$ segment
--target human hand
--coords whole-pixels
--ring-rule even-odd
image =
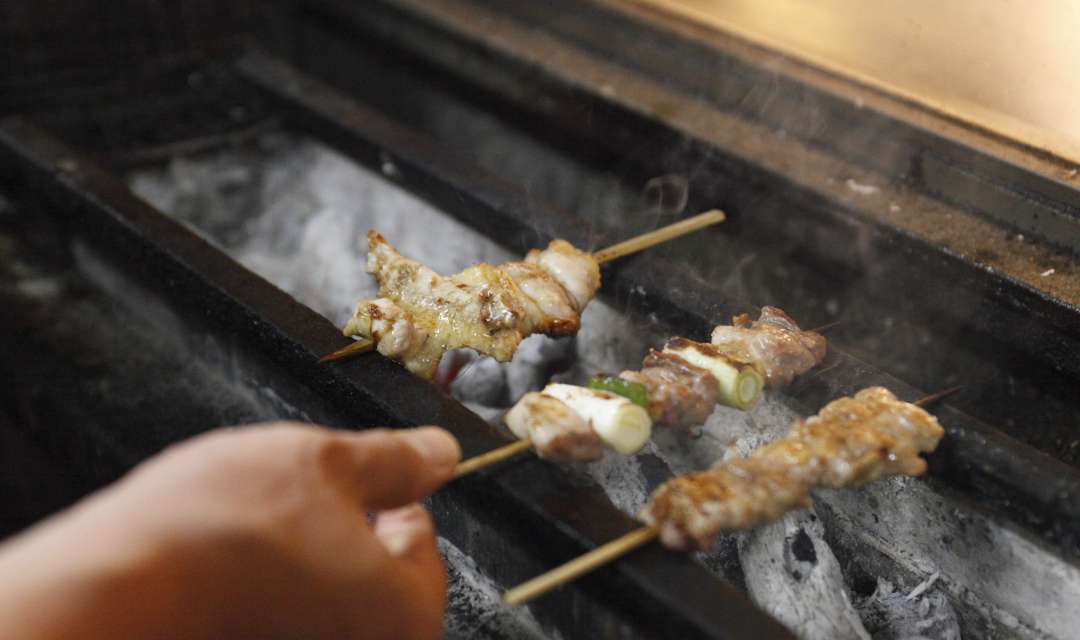
[[[137,468],[123,480],[0,548],[0,620],[17,621],[20,638],[70,637],[297,638],[434,638],[439,635],[445,600],[445,571],[437,554],[432,519],[417,502],[448,480],[461,454],[455,441],[443,430],[430,428],[402,431],[337,432],[293,423],[216,431],[173,447]],[[371,523],[368,512],[379,512]]]

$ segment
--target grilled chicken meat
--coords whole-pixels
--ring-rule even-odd
[[[715,408],[718,394],[718,383],[715,377],[706,370],[692,365],[682,358],[672,354],[650,350],[640,371],[625,371],[620,374],[621,378],[643,385],[646,389],[650,414],[657,423],[673,427],[703,424]]]
[[[536,392],[529,392],[505,416],[505,423],[518,438],[531,441],[539,457],[557,462],[587,461],[599,459],[603,448],[602,441],[584,419],[563,402],[553,397]]]
[[[789,384],[795,376],[804,372],[820,363],[826,355],[826,339],[818,333],[803,330],[781,309],[765,305],[757,321],[751,322],[747,313],[733,318],[732,326],[722,325],[715,328],[712,335],[712,343],[725,353],[741,361],[754,362],[759,368],[769,386],[779,386]]]
[[[711,345],[677,337],[670,339],[661,352],[651,351],[645,359],[641,371],[623,371],[619,378],[644,386],[648,397],[648,407],[653,419],[662,424],[674,427],[703,424],[717,403],[745,410],[752,408],[758,401],[763,384],[779,385],[790,383],[793,377],[819,363],[825,355],[825,339],[817,333],[801,331],[791,318],[778,308],[765,306],[758,321],[751,324],[746,314],[735,318],[733,326],[719,326],[714,329]]]
[[[815,416],[795,423],[787,436],[755,451],[750,457],[726,461],[709,470],[672,479],[657,489],[638,517],[648,524],[660,527],[660,539],[667,547],[681,550],[708,547],[720,532],[747,528],[777,518],[787,510],[808,504],[810,492],[814,487],[855,487],[889,475],[918,475],[924,472],[927,464],[918,454],[933,451],[944,433],[934,417],[917,406],[897,400],[891,392],[878,386],[860,391],[853,397],[832,401]]]
[[[400,329],[396,336],[410,335],[412,342],[377,350],[404,363],[412,372],[429,379],[433,376],[443,353],[448,350],[467,347],[505,362],[510,360],[522,339],[535,332],[555,336],[575,334],[579,327],[581,311],[599,287],[599,265],[590,254],[579,251],[565,241],[555,240],[544,251],[532,250],[523,262],[511,262],[498,267],[482,263],[452,276],[442,276],[420,263],[404,257],[378,233],[372,230],[368,235],[368,271],[380,282],[378,309],[386,305],[385,300],[396,304],[395,318],[404,318],[413,325],[411,331]],[[371,301],[359,302],[354,318],[345,327],[345,334],[367,337],[378,343],[388,334],[384,331],[378,335],[372,334]]]
[[[531,249],[525,259],[525,263],[537,265],[552,277],[570,297],[578,313],[582,311],[595,294],[600,285],[599,263],[590,254],[580,251],[564,240],[556,239],[549,243],[548,249],[543,250]]]
[[[416,373],[422,373],[437,364],[441,351],[424,351],[429,344],[428,333],[419,327],[410,314],[388,298],[359,301],[352,318],[343,332],[347,335],[358,335],[369,337],[375,344],[378,351],[387,357],[404,362]]]

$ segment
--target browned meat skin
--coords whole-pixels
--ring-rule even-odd
[[[345,335],[359,335],[370,338],[375,344],[377,351],[388,357],[403,362],[415,374],[425,376],[437,364],[442,352],[437,349],[433,350],[427,333],[420,328],[409,313],[401,308],[392,300],[385,298],[360,301],[344,331]]]
[[[731,326],[722,325],[715,328],[712,337],[712,343],[725,353],[741,361],[752,362],[758,367],[770,387],[790,384],[794,377],[819,364],[826,355],[826,339],[818,333],[803,330],[781,309],[765,305],[758,320],[751,323],[748,315],[743,314],[734,318]]]
[[[415,339],[410,343],[399,342],[392,351],[405,366],[421,377],[432,378],[443,354],[450,349],[468,347],[502,361],[509,361],[523,338],[537,332],[557,336],[575,334],[580,326],[580,311],[599,287],[599,266],[590,254],[579,251],[564,241],[555,240],[543,251],[532,250],[525,261],[507,263],[499,267],[482,263],[445,278],[417,261],[405,258],[379,234],[373,230],[368,233],[368,269],[380,283],[379,298],[394,304],[400,316],[414,325],[407,333],[402,327],[396,335],[411,334]],[[356,314],[345,330],[346,335],[358,335],[379,341],[379,336],[364,333],[364,329],[372,326],[369,301],[360,301]]]
[[[934,417],[915,405],[897,400],[891,392],[879,386],[862,390],[852,398],[842,398],[828,404],[817,416],[795,423],[787,436],[755,451],[750,457],[727,461],[710,470],[676,478],[659,487],[638,517],[648,524],[660,527],[660,540],[671,549],[707,548],[720,532],[747,528],[777,518],[787,510],[808,504],[810,490],[815,487],[855,487],[889,475],[918,475],[924,472],[927,464],[918,454],[934,450],[944,433]]]
[[[527,322],[523,323],[523,332],[532,333],[541,333],[555,337],[573,335],[577,332],[580,326],[580,316],[573,300],[551,274],[536,264],[528,262],[507,262],[500,266],[518,286],[523,294],[523,303],[526,309]]]
[[[648,393],[650,414],[657,423],[673,427],[698,425],[704,423],[715,407],[718,389],[718,383],[714,376],[703,369],[691,365],[682,358],[674,355],[651,350],[643,362],[643,368],[639,371],[625,371],[620,374],[621,378],[644,385]]]
[[[525,259],[526,263],[535,264],[544,269],[555,281],[559,283],[569,296],[579,314],[594,296],[601,283],[599,264],[592,255],[578,250],[565,240],[557,239],[550,242],[548,247],[542,251],[535,249],[529,251]]]
[[[505,423],[519,439],[530,439],[539,457],[557,462],[589,461],[598,459],[602,455],[603,444],[599,437],[580,415],[558,399],[538,392],[529,392],[506,414]]]

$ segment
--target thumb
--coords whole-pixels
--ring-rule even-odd
[[[325,466],[350,493],[355,493],[364,509],[374,511],[391,509],[419,501],[437,489],[451,477],[455,466],[460,459],[460,448],[456,440],[446,431],[437,427],[424,427],[398,431],[378,430],[340,436],[332,446],[323,450]]]

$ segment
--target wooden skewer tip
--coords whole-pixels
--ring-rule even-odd
[[[922,407],[933,402],[954,394],[964,388],[964,385],[959,385],[927,396],[913,402],[914,405]]]
[[[710,210],[692,217],[640,235],[593,253],[594,258],[601,264],[620,258],[667,241],[693,232],[725,220],[726,216],[722,210]]]
[[[320,364],[345,358],[367,352],[373,350],[374,344],[370,339],[360,339],[343,348],[321,357],[319,360]]]
[[[843,324],[844,320],[840,319],[840,320],[833,321],[808,330],[809,332],[820,333],[824,332],[837,326]]]

